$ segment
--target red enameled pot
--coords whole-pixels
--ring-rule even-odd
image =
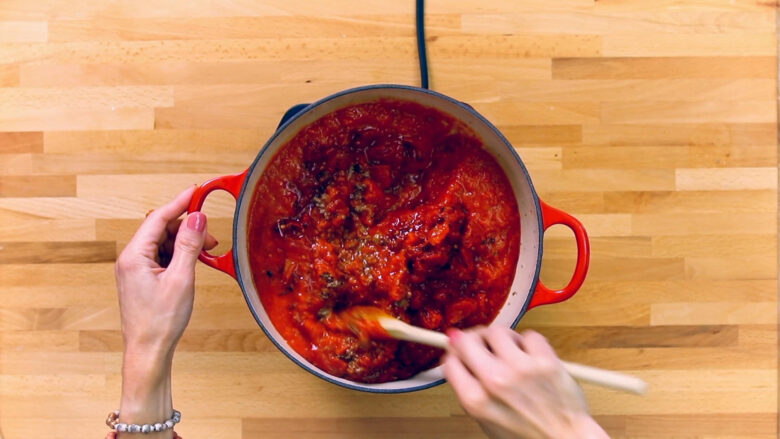
[[[420,390],[440,384],[444,381],[441,366],[430,369],[405,380],[376,384],[359,383],[330,375],[309,362],[289,347],[271,322],[256,291],[249,263],[247,243],[247,220],[252,196],[259,178],[277,151],[304,127],[330,112],[351,105],[383,99],[404,100],[435,108],[454,117],[469,126],[482,139],[485,149],[493,155],[508,177],[516,197],[521,221],[520,253],[510,293],[493,324],[514,327],[526,311],[537,306],[556,303],[570,298],[582,285],[589,266],[589,241],[583,225],[574,217],[539,200],[525,166],[513,147],[495,126],[468,105],[431,90],[399,85],[372,85],[339,92],[307,106],[287,113],[287,117],[261,150],[250,167],[239,174],[224,176],[205,182],[197,188],[189,207],[190,212],[200,210],[208,194],[215,190],[226,190],[237,200],[233,224],[233,248],[224,255],[214,256],[203,250],[199,259],[207,265],[227,273],[238,281],[250,310],[260,326],[275,345],[294,362],[320,378],[351,389],[381,393],[394,393]],[[544,231],[555,223],[565,225],[573,231],[577,244],[577,263],[571,280],[563,289],[555,290],[546,287],[539,281]]]

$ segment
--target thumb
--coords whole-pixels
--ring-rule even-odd
[[[205,241],[206,233],[206,216],[200,212],[193,212],[186,217],[182,222],[176,236],[173,254],[168,268],[177,271],[194,272],[195,264],[202,249]]]

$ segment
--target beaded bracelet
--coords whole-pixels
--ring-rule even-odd
[[[110,431],[105,438],[106,439],[117,439],[118,432],[116,431]],[[182,439],[174,430],[173,432],[173,439]]]
[[[110,412],[106,420],[106,425],[116,432],[141,433],[145,434],[165,431],[174,427],[174,425],[180,422],[181,414],[178,410],[173,410],[173,414],[171,419],[153,424],[145,424],[141,425],[137,424],[128,424],[118,422],[120,410]]]

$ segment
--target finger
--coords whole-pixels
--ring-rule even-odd
[[[167,233],[165,235],[163,240],[158,243],[168,255],[172,255],[173,249],[173,244],[175,241],[176,235],[181,225],[182,219],[176,219],[176,220],[169,222],[166,228]],[[219,244],[218,240],[210,234],[207,233],[203,248],[207,250],[211,250]]]
[[[477,406],[486,402],[489,397],[487,393],[481,384],[471,373],[456,355],[448,354],[444,357],[443,370],[446,378],[452,387],[462,405],[467,412],[472,412],[472,406]]]
[[[182,276],[194,276],[194,268],[205,241],[207,218],[202,212],[193,212],[183,221],[176,236],[172,258],[168,268],[172,271]]]
[[[212,235],[207,233],[204,244],[204,249],[209,250],[210,250],[216,247],[219,243],[217,239],[213,236]]]
[[[555,351],[544,336],[535,331],[528,330],[518,335],[523,350],[531,356],[550,359],[559,360]]]
[[[173,234],[168,237],[165,242],[160,245],[160,250],[161,258],[166,260],[165,264],[160,264],[167,267],[170,262],[172,256],[174,252],[174,248],[175,244],[176,234]],[[204,242],[203,249],[207,250],[211,250],[219,244],[217,240],[211,235],[207,234]],[[178,220],[178,224],[182,223]]]
[[[493,353],[503,361],[515,366],[519,366],[529,360],[528,355],[521,349],[519,335],[513,329],[495,325],[485,328],[482,332],[483,336]]]
[[[448,332],[450,340],[450,349],[478,379],[483,380],[490,375],[495,358],[488,350],[483,339],[479,333],[479,329],[475,329],[464,331],[453,329]]]
[[[166,229],[168,236],[174,240],[177,233],[180,227],[182,220],[181,218],[177,218],[176,220],[172,221],[167,224]],[[204,248],[210,249],[218,245],[218,240],[212,235],[207,233]]]
[[[175,237],[180,227],[182,221],[181,217],[167,223],[166,227],[167,235],[166,239],[171,241],[175,240]]]
[[[474,417],[477,421],[498,425],[505,429],[511,430],[516,422],[517,414],[508,406],[502,402],[492,398],[483,385],[456,356],[449,353],[444,358],[443,368],[445,376],[455,392],[461,405],[468,414]]]
[[[181,192],[170,202],[155,210],[148,217],[156,217],[164,221],[166,225],[170,222],[175,220],[185,212],[190,202],[196,186],[192,185]]]
[[[157,243],[158,245],[165,240],[168,223],[175,220],[185,212],[196,186],[191,186],[180,193],[174,200],[150,213],[141,225],[135,235],[130,242],[131,245],[141,245],[149,243]]]
[[[157,238],[156,244],[159,248],[159,253],[166,255],[169,259],[172,254],[173,244],[178,229],[181,223],[181,219],[177,219],[167,223],[163,232]]]

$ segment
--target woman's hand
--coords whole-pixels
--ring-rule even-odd
[[[124,344],[122,399],[120,406],[120,422],[140,424],[162,422],[172,415],[170,371],[174,349],[189,321],[193,309],[195,264],[202,248],[212,249],[218,242],[206,232],[206,216],[199,212],[192,213],[182,220],[177,219],[185,212],[194,191],[194,186],[182,192],[171,202],[151,212],[118,258],[116,265],[116,276],[120,307],[121,325]],[[150,439],[173,437],[171,431],[146,435]]]
[[[192,312],[194,295],[194,271],[198,256],[203,247],[210,249],[216,245],[216,241],[206,233],[206,216],[199,212],[194,212],[182,220],[177,219],[185,212],[194,190],[193,186],[181,193],[171,202],[151,212],[118,258],[116,265],[116,272],[123,337],[126,349],[149,355],[166,355],[171,354],[189,321]]]
[[[538,439],[575,439],[608,438],[607,434],[591,417],[582,391],[573,379],[565,372],[559,359],[544,337],[531,330],[521,335],[510,329],[496,326],[475,328],[471,330],[450,332],[450,348],[444,360],[444,372],[457,395],[465,411],[477,421],[490,438],[497,439],[521,438]]]

